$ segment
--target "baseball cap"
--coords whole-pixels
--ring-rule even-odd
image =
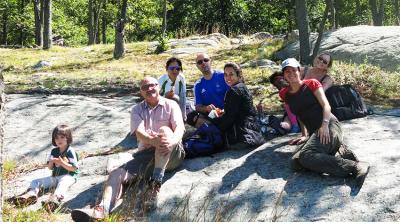
[[[296,67],[294,68],[300,67],[300,65],[298,61],[294,58],[289,58],[285,60],[284,60],[281,65],[282,70],[286,67]]]

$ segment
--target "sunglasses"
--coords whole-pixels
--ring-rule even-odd
[[[321,57],[318,57],[319,60],[326,65],[328,64],[328,61],[327,61]]]
[[[151,88],[153,88],[157,86],[159,84],[157,83],[151,83],[149,84],[143,85],[139,88],[143,91],[146,91],[150,89]]]
[[[175,70],[180,71],[181,69],[181,67],[179,66],[170,66],[169,65],[168,70],[172,71]]]
[[[206,63],[210,61],[211,60],[207,58],[203,58],[205,59],[199,60],[196,61],[197,65],[200,65],[204,63],[202,62]]]

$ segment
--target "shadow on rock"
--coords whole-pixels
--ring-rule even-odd
[[[104,182],[101,182],[80,193],[74,198],[64,203],[64,206],[70,209],[74,209],[83,208],[89,205],[91,206],[93,205],[95,200],[96,200],[96,197],[100,195],[102,191],[104,186]]]
[[[261,150],[255,152],[247,157],[244,163],[240,166],[233,169],[226,174],[222,179],[222,183],[218,191],[221,194],[225,194],[230,192],[235,189],[240,182],[248,178],[252,174],[256,172],[259,176],[265,179],[269,179],[280,178],[286,179],[291,173],[289,166],[289,161],[292,154],[291,152],[278,151],[276,150],[288,144],[284,142],[270,147],[265,148]]]

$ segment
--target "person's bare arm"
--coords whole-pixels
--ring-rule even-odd
[[[65,169],[72,172],[78,169],[67,161],[69,160],[65,157],[64,158],[62,157],[57,157],[59,158],[54,158],[53,160],[55,164],[57,164],[61,166]]]
[[[301,144],[308,140],[308,132],[302,121],[298,120],[298,122],[299,122],[302,134],[302,136],[294,139],[289,142],[290,145],[296,145]]]
[[[135,133],[138,140],[142,142],[141,143],[149,145],[155,147],[159,147],[161,143],[160,140],[156,134],[152,135],[148,134],[142,125],[136,129]]]
[[[326,90],[332,86],[334,82],[332,78],[328,75],[327,75],[324,80],[323,80],[321,84],[322,84],[323,90],[325,93],[326,91]]]
[[[50,159],[47,164],[48,169],[52,170],[54,166],[54,162],[53,159]]]
[[[216,108],[213,104],[211,104],[207,106],[198,104],[198,105],[195,106],[196,111],[199,112],[204,113],[208,113],[212,111],[213,109],[217,109]]]
[[[331,108],[328,101],[322,88],[318,88],[318,89],[314,91],[314,95],[315,95],[323,110],[323,118],[322,123],[320,127],[317,132],[319,137],[322,144],[327,144],[330,142],[329,123],[331,115]]]

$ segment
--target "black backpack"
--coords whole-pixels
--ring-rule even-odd
[[[326,92],[326,96],[330,104],[331,108],[331,112],[337,117],[339,121],[352,119],[364,117],[369,114],[368,110],[362,98],[358,92],[350,85],[346,84],[347,85],[339,85],[330,87]]]

